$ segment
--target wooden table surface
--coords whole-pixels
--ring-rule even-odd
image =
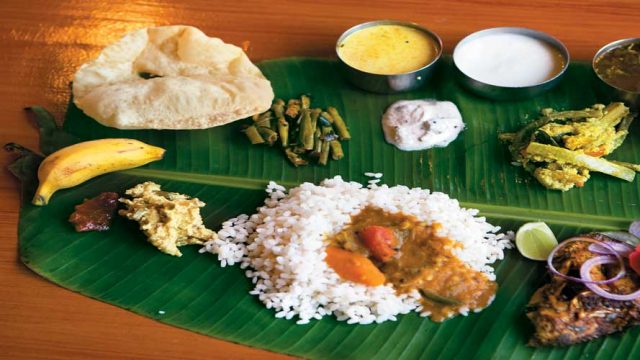
[[[494,26],[522,26],[544,31],[563,41],[574,59],[589,60],[602,45],[617,39],[640,36],[640,0],[605,1],[587,0],[558,1],[554,0],[382,1],[324,0],[270,1],[145,0],[51,1],[23,0],[3,0],[0,6],[0,144],[12,141],[37,149],[37,132],[22,110],[27,105],[40,104],[53,111],[59,118],[63,115],[69,96],[68,84],[78,66],[95,56],[102,47],[118,39],[127,31],[153,25],[188,24],[201,28],[205,33],[235,44],[250,40],[249,56],[254,60],[291,56],[333,56],[333,45],[342,31],[362,21],[390,18],[417,22],[438,33],[444,42],[448,54],[459,40],[472,31]],[[159,323],[63,289],[37,276],[20,263],[17,251],[17,225],[20,200],[17,181],[5,169],[12,159],[3,152],[0,156],[0,329],[0,357],[11,359],[138,358],[145,359],[256,358],[285,358],[280,355],[217,340]]]

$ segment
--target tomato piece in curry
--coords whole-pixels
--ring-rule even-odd
[[[391,283],[398,293],[407,293],[416,290],[421,294],[423,311],[430,313],[431,319],[440,322],[460,312],[483,309],[492,301],[497,289],[496,283],[488,279],[485,274],[471,268],[455,256],[453,250],[461,245],[450,239],[436,235],[442,226],[436,223],[428,224],[412,216],[401,213],[389,213],[379,208],[370,206],[353,216],[351,222],[342,230],[328,239],[330,245],[357,254],[358,258],[366,257],[383,273],[386,283]],[[394,248],[385,250],[385,257],[380,257],[378,248],[372,247],[368,239],[363,239],[363,232],[370,232],[371,227],[383,227],[393,232],[395,239],[386,241],[386,245]]]

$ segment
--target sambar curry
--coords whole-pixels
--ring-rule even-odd
[[[435,223],[430,225],[414,217],[401,213],[390,213],[378,208],[369,206],[353,217],[350,224],[329,239],[326,261],[343,279],[371,286],[375,286],[390,282],[398,293],[407,293],[416,290],[420,293],[423,312],[430,313],[431,319],[438,322],[443,321],[461,311],[482,309],[492,301],[497,289],[496,283],[491,281],[481,272],[472,269],[454,255],[453,250],[460,245],[450,239],[436,235],[442,225]]]

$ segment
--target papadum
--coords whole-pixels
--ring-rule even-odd
[[[270,83],[239,47],[225,43],[217,38],[210,38],[197,28],[186,26],[163,26],[141,29],[127,34],[120,40],[106,47],[95,60],[81,66],[74,76],[73,85],[74,103],[88,115],[103,125],[123,129],[197,129],[218,126],[268,110],[274,97]]]

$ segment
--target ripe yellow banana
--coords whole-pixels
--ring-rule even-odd
[[[39,186],[31,203],[39,206],[46,205],[53,194],[57,190],[75,186],[101,174],[137,167],[163,158],[164,149],[146,144],[137,140],[113,138],[88,141],[72,145],[59,150],[46,157],[40,165],[38,171]]]

